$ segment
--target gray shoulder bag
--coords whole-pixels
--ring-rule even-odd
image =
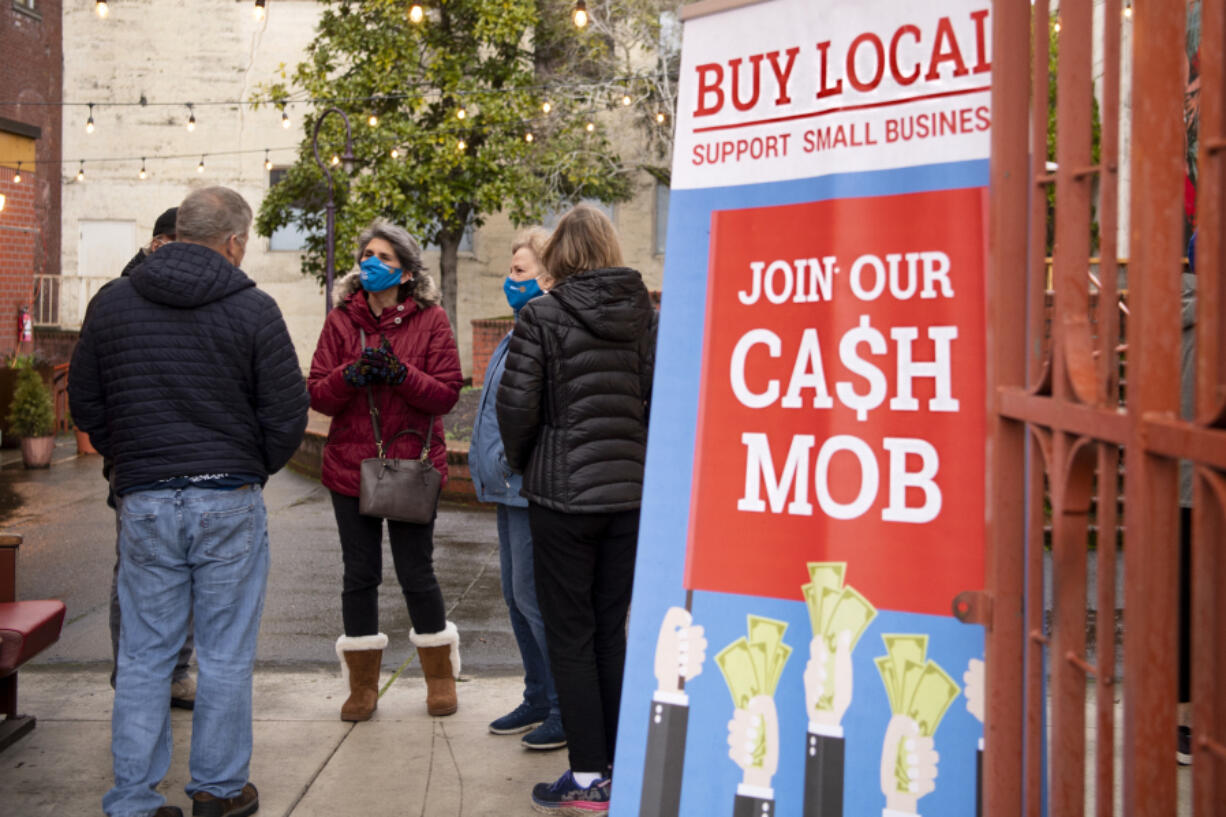
[[[399,521],[425,524],[434,520],[440,492],[442,475],[432,464],[429,459],[434,417],[430,417],[426,435],[414,429],[405,429],[392,436],[387,442],[388,449],[394,440],[405,434],[414,434],[424,439],[420,459],[394,459],[386,456],[380,425],[379,414],[374,401],[372,388],[368,385],[366,391],[378,457],[361,460],[360,466],[359,512],[364,515]],[[361,330],[361,346],[365,349],[365,333]]]

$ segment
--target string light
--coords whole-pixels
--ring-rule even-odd
[[[413,3],[409,10],[408,15],[410,22],[416,24],[421,23],[424,18],[424,11],[420,3]]]
[[[287,113],[283,109],[281,120],[281,125],[283,129],[289,129],[291,126],[291,121]]]
[[[79,182],[83,182],[85,178],[84,161],[80,159],[80,163],[78,172],[76,175],[76,180]]]
[[[255,0],[255,4],[253,10],[254,19],[258,22],[265,20],[266,10],[266,0]]]
[[[399,158],[399,151],[397,148],[393,147],[390,152],[390,156],[393,160]]]
[[[1123,12],[1123,16],[1127,19],[1131,19],[1133,15],[1132,3],[1131,0],[1125,0]]]
[[[457,151],[462,152],[466,151],[467,145],[464,139],[460,139],[457,143]]]
[[[22,180],[21,169],[22,162],[19,161],[17,164],[17,169],[14,177],[13,182],[17,184],[20,184]]]
[[[1059,17],[1057,17],[1054,23],[1054,30],[1056,33],[1060,32],[1062,27],[1061,22]]]
[[[367,122],[368,126],[373,128],[378,126],[379,122],[379,117],[375,114],[371,114],[368,118]]]
[[[105,19],[110,11],[106,0],[96,0],[95,9],[96,13],[99,18]]]
[[[548,114],[552,111],[552,104],[548,101],[544,101],[541,107],[543,113]]]
[[[587,25],[588,21],[588,15],[585,0],[576,0],[573,15],[573,21],[575,26],[581,29]]]
[[[186,124],[186,129],[190,132],[194,132],[196,125],[196,120],[194,115],[194,111],[192,103],[185,103],[189,111],[189,117]]]
[[[331,165],[335,166],[340,163],[340,158],[337,154],[333,154],[330,160]]]
[[[202,155],[201,159],[196,169],[198,174],[203,174],[205,167],[204,156]]]
[[[95,130],[95,125],[92,113],[94,107],[94,103],[89,103],[89,113],[85,128],[87,134],[92,134]]]
[[[621,102],[623,106],[630,106],[632,103],[632,98],[628,95],[623,95]]]
[[[666,119],[666,115],[662,112],[657,112],[656,117],[656,122],[659,124],[663,124]]]
[[[525,135],[525,140],[527,143],[531,143],[534,141],[534,137],[533,133],[529,131]]]
[[[456,117],[461,120],[466,119],[467,113],[464,107],[460,107],[456,112]]]
[[[273,165],[269,156],[269,150],[266,148],[265,153],[264,168],[269,171],[272,169]]]
[[[141,160],[141,165],[140,169],[138,173],[138,178],[141,180],[145,180],[147,177],[147,173],[145,163],[145,159],[143,156]]]
[[[595,128],[594,122],[588,121],[585,126],[585,130],[589,133],[594,132]]]

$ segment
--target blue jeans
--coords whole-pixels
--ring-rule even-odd
[[[500,546],[501,580],[502,592],[509,610],[512,627],[519,649],[525,672],[525,701],[536,710],[548,709],[552,716],[560,713],[557,696],[549,667],[545,628],[537,600],[533,564],[533,548],[527,508],[497,504],[497,521]]]
[[[156,788],[168,771],[172,749],[169,707],[171,676],[187,631],[189,610],[194,611],[195,642],[199,672],[192,731],[188,795],[203,791],[223,798],[236,796],[247,781],[252,745],[252,676],[269,564],[267,517],[260,487],[254,485],[231,491],[189,488],[137,492],[120,498],[120,567],[118,585],[122,615],[112,730],[115,786],[103,797],[103,808],[110,817],[147,817],[166,802]]]

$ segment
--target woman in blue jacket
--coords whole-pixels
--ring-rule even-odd
[[[493,734],[515,734],[529,732],[520,742],[527,748],[540,750],[559,749],[566,745],[557,697],[549,667],[545,631],[536,596],[527,500],[520,495],[522,477],[512,472],[506,461],[495,408],[498,388],[504,372],[511,332],[495,348],[486,370],[479,411],[474,426],[468,462],[479,501],[497,503],[502,589],[525,671],[524,699],[514,710],[490,723],[489,728]],[[548,233],[538,227],[522,233],[513,243],[510,273],[503,284],[507,300],[516,314],[525,303],[543,293],[537,279],[543,272],[539,257]]]

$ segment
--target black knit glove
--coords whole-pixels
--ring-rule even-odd
[[[407,368],[395,355],[388,340],[385,336],[377,349],[368,347],[364,349],[361,362],[368,364],[371,376],[378,378],[375,382],[386,383],[390,385],[401,385],[407,377]]]
[[[374,378],[371,365],[364,357],[346,366],[343,372],[343,379],[349,385],[355,388],[361,388],[381,381]]]

